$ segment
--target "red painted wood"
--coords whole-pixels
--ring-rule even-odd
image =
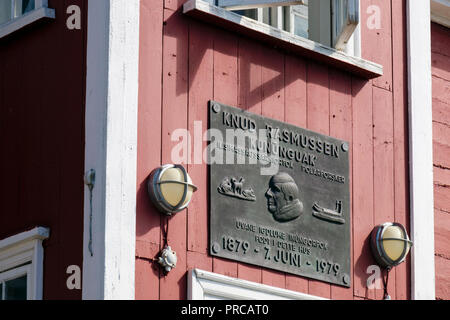
[[[437,166],[446,168],[450,168],[450,146],[441,144],[442,143],[434,142],[433,145],[433,157],[434,165],[438,165]]]
[[[274,50],[266,50],[264,55],[261,57],[262,67],[262,115],[266,117],[279,120],[284,122],[285,93],[284,92],[285,81],[284,64],[284,55]],[[264,269],[262,271],[262,283],[265,284],[285,288],[285,274],[281,272]]]
[[[366,30],[366,17],[362,17],[363,39],[363,58],[384,64],[385,76],[370,82],[356,77],[327,65],[302,60],[300,55],[291,55],[275,50],[265,43],[252,40],[238,34],[215,28],[204,22],[196,22],[173,12],[179,9],[184,0],[165,0],[167,23],[164,29],[164,58],[162,84],[163,97],[162,128],[162,160],[167,159],[175,142],[170,141],[170,131],[176,128],[187,128],[193,133],[195,120],[206,120],[206,101],[211,99],[326,134],[347,140],[352,144],[351,162],[353,287],[349,289],[253,266],[207,255],[208,216],[205,167],[191,164],[188,169],[195,182],[201,187],[195,195],[188,212],[176,217],[176,238],[180,247],[177,252],[182,255],[180,271],[176,274],[177,282],[169,276],[161,279],[161,298],[184,297],[185,281],[184,275],[189,268],[197,267],[223,274],[335,299],[380,298],[366,289],[367,267],[374,263],[367,240],[376,222],[386,219],[408,222],[408,201],[406,83],[404,1],[394,3],[363,0],[362,15],[369,4],[381,5],[382,25],[381,30]],[[409,288],[408,263],[397,268],[390,285],[396,298],[408,298]],[[440,97],[435,97],[435,119],[450,119],[450,113],[442,96],[446,94],[444,82]],[[145,243],[138,251],[148,255],[155,243]],[[445,205],[446,195],[438,190],[437,203]],[[434,68],[446,65],[436,60]],[[387,144],[380,142],[387,136]],[[172,219],[169,234],[173,232]],[[158,29],[152,28],[152,32],[159,33]],[[385,123],[386,111],[390,113]],[[447,153],[439,151],[443,158]]]
[[[437,185],[435,183],[434,188],[434,203],[435,209],[438,209],[447,213],[450,213],[450,194],[448,188],[449,187]]]
[[[162,87],[161,81],[162,73],[162,53],[163,7],[161,2],[145,0],[141,1],[140,38],[139,106],[138,115],[137,186],[136,211],[136,256],[149,259],[157,257],[161,247],[161,234],[160,225],[161,215],[149,201],[147,190],[148,176],[153,170],[161,165],[161,109],[162,97],[161,93]],[[136,259],[136,299],[159,299],[159,270],[157,265],[149,266],[147,261]],[[145,30],[153,30],[154,32],[145,32]]]
[[[82,268],[83,251],[82,235],[79,234],[84,226],[84,219],[82,211],[84,194],[83,185],[81,179],[84,173],[84,147],[85,137],[84,114],[86,77],[85,52],[80,48],[85,48],[86,38],[86,28],[76,32],[67,29],[65,15],[57,19],[57,25],[52,27],[58,30],[59,44],[65,43],[62,47],[65,52],[64,58],[72,64],[69,70],[56,66],[58,70],[53,79],[49,79],[50,75],[45,75],[45,80],[41,78],[37,80],[47,84],[53,82],[64,84],[65,88],[60,93],[60,101],[69,101],[63,109],[58,102],[55,107],[57,111],[52,115],[57,117],[57,121],[53,122],[59,132],[63,132],[59,137],[56,150],[60,163],[58,194],[59,206],[59,216],[58,223],[61,234],[59,250],[60,258],[60,267],[58,271],[61,276],[58,279],[61,291],[65,291],[66,299],[79,299],[81,293],[77,290],[68,290],[65,282],[67,278],[65,272],[70,265],[78,265]],[[74,1],[64,0],[63,5],[59,4],[57,10],[64,10],[71,5],[79,5],[82,15],[87,16],[87,1],[79,0]],[[34,181],[33,191],[36,200],[31,203],[45,202],[46,198],[40,200],[39,192],[42,187],[39,181]],[[36,91],[36,95],[31,93],[28,99],[33,104],[41,89],[36,86],[36,78],[30,84]],[[41,135],[41,143],[35,146],[35,150],[41,152],[42,159],[49,159],[49,154],[43,153],[41,148],[46,142]],[[58,61],[61,53],[53,52],[51,56],[47,57],[49,63],[55,68],[54,61]],[[49,48],[56,40],[48,34],[41,46]],[[48,101],[55,103],[55,96],[51,97],[57,90],[48,88],[47,93]],[[36,213],[34,206],[28,209],[34,219]],[[48,71],[42,65],[38,69],[42,75]],[[40,170],[36,160],[33,165],[33,171]],[[42,167],[42,180],[45,180],[45,172],[50,172]],[[46,108],[46,104],[42,104],[41,110]],[[75,141],[75,148],[70,144]],[[37,117],[30,121],[36,122]],[[82,28],[88,27],[82,23]],[[40,56],[34,52],[34,57]],[[38,132],[33,130],[33,135]],[[33,54],[33,50],[28,51]]]
[[[150,261],[137,258],[135,262],[135,281],[136,285],[135,300],[159,300],[159,267]],[[155,279],[157,280],[155,283]]]
[[[44,279],[51,279],[55,277],[55,275],[58,277],[64,277],[65,280],[66,278],[63,270],[61,270],[60,257],[60,251],[58,245],[54,245],[50,246],[44,245],[44,267],[43,269]],[[64,290],[61,281],[48,281],[44,280],[44,299],[50,300],[57,299],[61,299],[60,293]]]
[[[450,126],[446,124],[438,122],[433,122],[433,142],[446,146],[450,146],[450,142],[448,138],[450,137]]]
[[[441,168],[436,166],[434,168],[434,184],[448,186],[450,186],[450,170]]]
[[[433,89],[433,98],[438,101],[442,102],[446,104],[450,104],[450,81],[436,77],[432,77]]]
[[[329,76],[330,98],[330,135],[339,139],[347,141],[351,147],[352,144],[352,118],[351,79],[350,75],[334,70],[330,70]],[[353,289],[332,285],[331,288],[331,299],[348,300],[353,300]],[[350,164],[349,175],[350,179],[349,184],[352,191],[352,153],[350,148],[349,157]],[[350,276],[353,284],[353,268],[351,268]],[[353,249],[350,250],[351,260],[354,261],[353,254]],[[350,207],[350,220],[353,221],[352,217],[353,213]],[[352,237],[350,237],[351,242]]]
[[[373,84],[381,88],[391,91],[392,89],[392,32],[391,9],[391,1],[362,0],[360,1],[361,9],[361,34],[362,42],[361,46],[362,58],[375,62],[383,66],[383,76],[373,79]],[[369,28],[373,10],[368,15],[368,9],[372,6],[376,6],[380,15],[380,28]]]
[[[447,28],[441,25],[435,23],[431,23],[431,37],[432,53],[437,53],[442,54],[450,57],[448,41],[450,36],[450,33],[449,28]]]
[[[176,10],[180,9],[182,5],[186,2],[188,1],[186,0],[153,0],[156,1],[164,1],[164,8],[170,9],[172,10]]]
[[[326,66],[316,64],[311,62],[307,67],[307,123],[308,129],[316,131],[323,134],[328,135],[330,128],[330,123],[329,118],[330,112],[329,89],[328,67]]]
[[[352,136],[353,154],[352,196],[354,268],[353,291],[357,298],[376,298],[373,294],[366,292],[367,266],[373,263],[367,241],[375,221],[391,218],[386,212],[395,212],[394,220],[408,224],[408,195],[407,118],[404,1],[394,2],[362,1],[363,57],[383,64],[385,75],[371,83],[353,77],[350,93],[347,74],[338,72],[331,66],[302,62],[300,55],[289,56],[266,45],[184,17],[179,10],[184,0],[144,0],[141,4],[141,38],[137,194],[136,297],[142,299],[178,299],[186,297],[186,270],[195,267],[335,299],[350,297],[345,289],[298,277],[221,259],[213,259],[207,255],[207,179],[205,166],[189,165],[188,170],[200,188],[188,211],[181,212],[170,220],[169,241],[179,255],[178,267],[167,276],[160,278],[159,268],[147,260],[158,254],[161,244],[160,216],[148,201],[146,193],[146,176],[161,163],[171,163],[171,150],[178,142],[170,141],[173,130],[183,128],[193,130],[193,121],[206,119],[206,101],[210,98],[260,114],[292,123],[333,136]],[[39,225],[49,226],[52,230],[51,237],[45,245],[44,298],[81,298],[81,292],[67,290],[65,268],[70,264],[82,264],[83,191],[84,155],[84,126],[86,22],[84,18],[82,31],[68,31],[65,25],[65,14],[60,14],[55,21],[0,40],[0,146],[6,157],[0,157],[2,182],[0,186],[0,239]],[[450,123],[448,72],[448,29],[432,24],[434,81],[433,119],[441,124],[435,124],[436,206],[438,210],[437,249],[442,256],[447,250],[442,240],[447,231],[445,219],[450,201],[446,184],[449,153],[446,141],[446,124]],[[405,263],[395,269],[395,298],[409,298],[409,265]],[[380,5],[382,15],[382,29],[369,31],[365,26],[367,16],[365,8],[370,4]],[[437,261],[437,296],[447,298],[445,277],[448,273],[448,259],[438,256]],[[53,1],[49,5],[62,13],[69,4],[79,4],[85,17],[87,8],[85,0]],[[385,122],[385,105],[391,108],[390,129]],[[378,138],[384,136],[391,137],[387,152]],[[391,170],[395,172],[381,180],[381,176]],[[37,65],[30,55],[40,57]],[[70,62],[60,66],[61,57]],[[211,34],[215,42],[211,48]],[[166,24],[163,31],[163,13]],[[388,188],[382,189],[387,180]],[[47,179],[49,171],[53,179]]]
[[[243,109],[256,114],[261,114],[262,110],[262,103],[261,105],[262,97],[262,57],[264,54],[264,48],[261,44],[242,38],[239,42],[239,67],[238,71],[239,75],[239,87],[238,106]]]
[[[446,55],[443,53],[432,52],[432,75],[441,78],[441,79],[450,80],[450,54]]]
[[[238,275],[238,263],[237,263],[233,261],[214,257],[213,260],[213,272],[236,278]]]
[[[237,106],[238,96],[238,79],[237,75],[238,71],[238,44],[237,39],[224,32],[217,32],[214,47],[214,100],[226,104],[233,106]],[[219,273],[235,277],[238,275],[238,263],[229,260],[214,258],[213,261],[213,271]]]
[[[159,281],[161,273],[160,267],[156,260],[161,250],[159,243],[153,243],[146,241],[138,240],[136,244],[135,276],[135,296],[136,300],[157,300],[160,298]]]
[[[434,214],[435,220],[435,251],[436,255],[439,255],[446,258],[450,260],[450,245],[448,239],[450,232],[450,220],[449,213],[441,211],[436,209]],[[448,188],[446,192],[450,192]]]
[[[195,269],[195,268],[207,271],[212,271],[213,269],[212,263],[213,259],[208,255],[203,253],[188,251],[187,254],[187,268],[188,270]]]
[[[445,123],[450,123],[450,103],[446,103],[438,99],[433,97],[433,116],[433,121]]]
[[[285,121],[288,123],[305,128],[307,125],[306,113],[307,115],[307,101],[306,78],[306,64],[303,59],[290,55],[286,55],[285,58]]]
[[[136,258],[147,259],[147,260],[154,259],[156,258],[161,248],[159,243],[153,243],[145,239],[143,240],[137,240],[136,243]]]
[[[21,213],[21,219],[25,221],[29,221],[33,219],[33,215],[35,203],[39,203],[39,181],[35,179],[28,179],[32,175],[39,163],[36,155],[40,153],[40,146],[42,143],[40,124],[34,120],[39,117],[39,110],[41,106],[29,109],[21,108],[19,115],[22,121],[18,124],[19,128],[25,132],[32,133],[22,139],[20,156],[19,160],[21,170],[18,172],[20,188],[23,193],[19,206]],[[39,95],[39,88],[35,85],[33,77],[20,79],[19,88],[28,93],[22,97],[20,104],[33,105],[32,97]],[[42,72],[37,64],[29,64],[23,71],[27,70],[31,74],[38,74]],[[59,149],[62,151],[58,156],[61,162],[60,167],[65,167],[64,160],[67,150]],[[37,38],[30,38],[30,45],[33,47],[41,47]],[[59,136],[54,143],[58,149],[61,148],[61,140]],[[58,225],[63,228],[65,227],[64,222],[58,216]],[[56,126],[57,131],[65,131],[59,122]],[[26,59],[27,55],[23,54],[19,56],[19,61]],[[64,116],[61,112],[57,112],[56,117]],[[56,94],[58,100],[62,98],[60,94]],[[58,195],[61,196],[62,190],[59,190]],[[61,256],[58,262],[61,263]],[[57,72],[59,76],[62,73]]]
[[[369,243],[369,236],[374,226],[373,220],[374,215],[373,211],[374,205],[373,192],[374,194],[373,156],[372,91],[371,83],[366,82],[353,78],[352,82],[353,134],[353,226],[354,278],[353,287],[355,296],[374,299],[375,297],[373,292],[369,292],[366,284],[368,276],[366,272],[368,266],[374,264]]]
[[[394,189],[395,197],[394,201],[395,221],[404,225],[409,231],[409,172],[408,145],[409,141],[408,128],[407,99],[407,67],[406,18],[406,1],[392,1],[392,16],[393,84],[393,91],[394,151]],[[410,299],[410,261],[408,257],[404,263],[396,267],[395,279],[396,283],[396,300],[403,300]]]
[[[188,116],[189,126],[189,130],[191,137],[191,149],[190,164],[188,168],[189,173],[196,186],[201,190],[208,190],[208,185],[207,164],[203,160],[203,152],[206,148],[207,142],[203,140],[203,136],[208,128],[208,114],[206,111],[206,106],[213,95],[214,71],[213,63],[214,59],[213,50],[214,33],[204,30],[202,25],[192,20],[189,27],[189,111]],[[208,253],[208,198],[206,192],[196,192],[188,208],[188,250],[205,254]]]
[[[86,20],[82,21],[82,31],[69,31],[66,26],[65,15],[61,14],[53,21],[32,26],[0,40],[0,148],[2,152],[0,163],[0,239],[29,230],[39,225],[51,228],[50,240],[45,241],[44,264],[44,298],[65,299],[81,299],[81,290],[68,290],[66,286],[66,268],[70,265],[82,266],[83,238],[83,207],[84,189],[82,177],[84,172],[84,116],[85,98]],[[65,12],[69,1],[50,1],[49,5],[58,12]],[[87,12],[87,1],[76,0],[71,3],[79,6],[84,17]]]
[[[243,263],[239,263],[241,264],[238,264],[238,278],[241,279],[258,283],[262,283],[262,272],[261,268],[256,266]]]
[[[178,129],[187,129],[188,119],[188,30],[186,27],[186,20],[181,13],[168,10],[164,10],[164,18],[165,24],[164,28],[163,67],[163,86],[162,137],[162,163],[173,163],[172,155],[172,150],[180,141],[171,141],[172,134]],[[186,249],[187,243],[186,228],[187,222],[186,209],[169,218],[169,222],[168,243],[177,254],[178,258],[177,264],[177,268],[173,269],[168,275],[161,278],[160,283],[160,298],[164,300],[169,299],[186,299]],[[181,164],[187,164],[185,159]]]
[[[286,54],[285,59],[285,121],[294,125],[306,128],[306,115],[307,109],[306,92],[306,64],[302,59]],[[306,293],[308,293],[308,279],[294,275],[286,274],[286,289]]]
[[[0,136],[0,142],[2,149],[2,154],[9,155],[18,154],[20,145],[18,139],[12,139],[7,137],[14,137],[16,133],[16,123],[20,123],[18,115],[18,108],[14,100],[8,101],[6,97],[6,92],[14,92],[15,88],[20,86],[17,78],[7,77],[14,74],[18,70],[20,59],[12,59],[6,63],[6,58],[7,52],[3,49],[0,53],[1,54],[0,65],[0,98],[0,111],[2,116],[0,118],[0,129],[2,133]],[[19,211],[18,209],[20,194],[17,190],[19,190],[19,180],[16,172],[19,172],[19,162],[3,155],[0,159],[0,168],[3,179],[1,180],[0,207],[2,214],[0,214],[1,236],[2,239],[20,232],[15,230],[17,222],[11,221],[6,213],[11,212],[17,215]],[[8,181],[8,189],[4,182]],[[18,58],[21,51],[17,51]]]
[[[255,42],[250,41],[247,39],[239,39],[238,54],[238,107],[246,110],[255,114],[261,114],[262,110],[262,74],[261,70],[263,50],[262,46]],[[261,283],[262,279],[262,272],[260,267],[246,264],[238,264],[238,277],[245,280]]]
[[[60,205],[58,209],[63,214],[59,216],[60,241],[59,252],[60,257],[59,261],[58,278],[60,291],[66,291],[66,299],[80,299],[81,290],[68,290],[66,285],[67,273],[65,272],[70,265],[79,265],[82,269],[83,251],[82,235],[78,234],[73,240],[74,232],[81,232],[84,227],[84,219],[82,211],[84,192],[81,179],[84,173],[84,146],[85,136],[83,107],[85,103],[85,90],[86,78],[85,55],[79,45],[85,43],[86,36],[83,31],[73,32],[67,29],[64,15],[57,23],[60,34],[61,44],[64,40],[64,48],[67,52],[64,57],[74,64],[72,71],[80,67],[81,71],[72,74],[60,66],[58,72],[54,77],[59,82],[64,84],[65,90],[59,93],[62,100],[70,101],[73,106],[62,108],[59,104],[54,115],[58,118],[56,126],[57,130],[65,133],[60,135],[57,148],[61,165],[59,175],[61,181],[58,187]],[[85,17],[87,13],[87,1],[72,1],[64,0],[62,10],[71,5],[78,5]],[[39,201],[38,192],[42,187],[38,181],[34,181],[34,193],[36,197],[30,204]],[[42,45],[50,45],[56,39],[48,37]],[[46,141],[41,138],[42,144],[34,146],[40,151]],[[69,141],[77,141],[77,148],[72,148]],[[29,85],[34,86],[36,93],[40,90],[34,81]],[[29,98],[32,103],[37,95],[31,94]],[[56,54],[53,60],[48,62],[54,63],[59,58]],[[35,214],[34,209],[30,207],[31,216]],[[47,158],[48,154],[43,154],[43,159]],[[49,171],[44,169],[41,174]],[[74,91],[70,88],[80,88]],[[44,74],[46,69],[41,69]],[[49,96],[49,101],[54,98]],[[31,121],[36,122],[36,117]],[[35,164],[33,170],[37,170]]]
[[[354,64],[350,64],[340,59],[333,55],[322,54],[315,50],[308,49],[293,42],[281,40],[279,37],[273,37],[270,32],[268,33],[257,31],[252,28],[249,28],[226,19],[221,19],[204,11],[195,9],[187,12],[190,17],[204,21],[209,24],[212,24],[218,26],[223,29],[254,39],[266,45],[267,47],[280,49],[314,61],[321,64],[331,65],[339,69],[350,73],[364,79],[372,79],[379,76],[378,72],[374,72],[367,69],[359,67]]]
[[[394,204],[394,153],[393,140],[394,136],[393,129],[393,116],[392,93],[374,86],[373,91],[373,120],[374,130],[373,128],[374,154],[374,224],[378,225],[395,220]],[[390,274],[388,286],[389,293],[394,300],[395,298],[395,277],[396,269],[394,268]],[[383,288],[375,289],[377,301],[383,298]]]
[[[238,39],[230,33],[219,30],[215,30],[214,53],[214,97],[217,101],[234,106],[236,106],[238,102]]]
[[[274,50],[266,50],[262,58],[262,115],[277,120],[284,121],[284,107],[285,103],[284,96],[284,55]]]
[[[431,31],[432,43],[433,115],[433,149],[434,171],[435,229],[435,248],[436,288],[436,295],[437,299],[450,299],[449,283],[448,279],[450,274],[450,252],[448,242],[448,238],[450,234],[450,163],[448,159],[450,155],[449,131],[450,123],[450,63],[449,65],[450,32],[448,29],[432,22]]]
[[[236,106],[238,102],[238,42],[235,36],[233,36],[229,33],[218,30],[216,29],[214,45],[214,99],[219,102],[233,106]]]
[[[307,120],[308,129],[327,135],[329,135],[330,129],[330,108],[329,85],[329,80],[328,67],[316,64],[312,62],[308,64],[307,69]],[[315,280],[309,280],[309,294],[327,298],[331,298],[331,286],[327,283]]]
[[[261,274],[262,276],[261,283],[267,285],[282,288],[284,289],[286,286],[286,277],[285,273],[273,270],[267,270],[263,269]]]
[[[450,280],[448,275],[450,274],[450,264],[448,259],[438,256],[437,256],[435,260],[436,288],[436,298],[442,300],[446,300],[450,299]]]

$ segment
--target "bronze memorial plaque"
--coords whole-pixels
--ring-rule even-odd
[[[208,155],[210,187],[210,253],[215,256],[316,279],[350,288],[350,268],[351,264],[350,243],[349,146],[347,142],[211,101],[209,105],[209,143]]]

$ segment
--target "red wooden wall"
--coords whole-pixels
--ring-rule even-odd
[[[56,9],[56,19],[16,32],[0,41],[0,239],[40,226],[49,227],[51,231],[50,239],[44,242],[44,299],[81,299],[81,290],[69,291],[66,286],[66,268],[71,265],[82,266],[83,218],[84,126],[85,91],[86,22],[87,0],[49,0],[49,7]],[[73,31],[66,29],[66,8],[73,4],[79,5],[82,10],[82,29]]]
[[[450,299],[450,247],[449,243],[450,231],[450,121],[450,29],[432,23],[432,70],[433,92],[433,130],[434,160],[434,186],[435,208],[435,243],[436,295],[437,299]]]
[[[384,76],[369,81],[341,71],[329,65],[318,64],[303,57],[279,51],[264,44],[184,16],[179,9],[185,0],[141,0],[141,35],[139,105],[136,277],[136,299],[186,299],[186,270],[196,268],[332,299],[382,299],[382,289],[367,289],[367,266],[375,264],[371,255],[368,238],[374,226],[383,222],[396,221],[409,226],[408,204],[406,62],[405,1],[378,1],[362,0],[362,54],[364,58],[382,64],[384,68]],[[171,141],[171,133],[177,128],[194,129],[194,121],[202,121],[204,131],[207,127],[207,103],[210,98],[254,113],[281,120],[351,142],[352,252],[352,287],[348,289],[283,273],[208,256],[208,195],[207,166],[188,164],[188,171],[199,190],[195,195],[189,208],[170,219],[169,243],[178,255],[178,266],[164,277],[156,264],[152,262],[162,247],[161,227],[165,221],[149,202],[146,192],[146,179],[151,171],[162,164],[171,163],[171,150],[178,142]],[[393,299],[410,299],[410,260],[390,272],[389,292]],[[381,29],[370,30],[366,26],[368,6],[374,4],[381,7]]]

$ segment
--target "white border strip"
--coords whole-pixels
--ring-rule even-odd
[[[92,230],[92,256],[88,247],[90,236],[90,203],[89,188],[85,185],[83,269],[83,299],[135,299],[135,262],[136,196],[138,84],[140,0],[97,0],[88,2],[87,76],[86,91],[86,115],[85,122],[86,128],[85,171],[95,170],[96,176],[92,202],[93,209]]]
[[[416,300],[435,299],[434,228],[434,205],[433,162],[432,117],[432,90],[430,8],[430,1],[407,0],[408,56],[409,118],[410,162],[410,198],[411,232],[414,245],[412,249],[412,260],[411,289],[412,298]]]
[[[191,269],[188,274],[188,300],[204,300],[209,298],[233,300],[326,300],[326,299],[293,291],[239,279],[197,269]]]

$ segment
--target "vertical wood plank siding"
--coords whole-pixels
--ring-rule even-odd
[[[57,11],[56,19],[35,25],[16,32],[0,40],[0,169],[0,240],[42,225],[51,229],[50,238],[44,242],[44,299],[81,299],[81,290],[68,290],[66,283],[67,276],[66,271],[71,264],[82,267],[83,253],[83,219],[84,131],[86,74],[87,0],[49,0],[49,6]],[[69,30],[66,26],[66,8],[71,5],[78,5],[81,9],[82,21],[81,30]]]
[[[184,0],[142,0],[139,131],[137,232],[136,299],[173,299],[186,298],[186,269],[196,267],[231,276],[332,299],[382,299],[382,290],[367,289],[367,267],[375,263],[372,257],[368,240],[371,231],[376,224],[395,220],[409,226],[408,198],[407,145],[408,141],[406,87],[405,1],[361,1],[362,56],[382,64],[386,73],[380,78],[370,81],[277,49],[245,37],[184,16],[179,12]],[[170,140],[174,129],[186,128],[194,135],[194,121],[202,121],[202,130],[207,129],[207,102],[210,98],[258,114],[280,120],[349,141],[351,146],[350,160],[352,235],[352,287],[348,289],[284,273],[208,256],[208,179],[207,166],[190,163],[187,167],[195,183],[200,187],[189,208],[170,219],[169,240],[179,258],[177,268],[164,277],[151,262],[162,245],[161,228],[163,221],[148,202],[145,182],[149,173],[162,163],[171,163],[170,152],[176,143]],[[410,298],[409,260],[392,272],[388,291],[394,299],[406,299]],[[381,29],[369,30],[366,25],[367,7],[374,4],[381,6]]]
[[[450,231],[450,208],[449,204],[450,198],[450,118],[448,115],[450,111],[450,30],[432,22],[432,66],[433,88],[433,122],[434,176],[435,216],[435,259],[436,281],[436,298],[444,300],[450,299],[450,247],[449,243]]]

